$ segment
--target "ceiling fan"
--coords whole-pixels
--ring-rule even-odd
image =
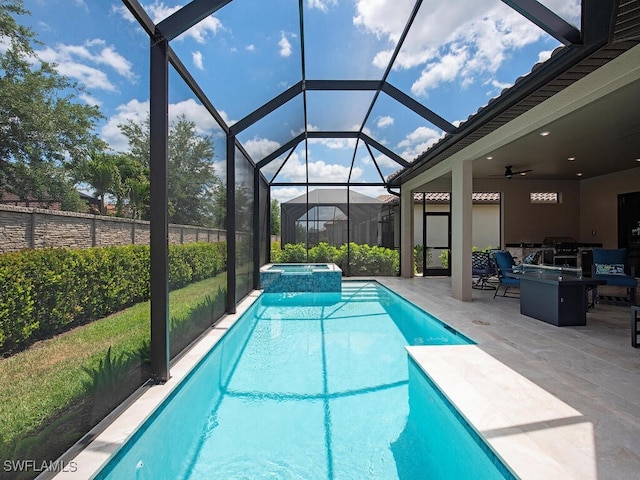
[[[516,171],[513,171],[513,166],[509,165],[510,166],[505,166],[505,170],[504,177],[508,179],[510,179],[515,175],[523,175],[527,173],[532,171],[532,169],[528,169]]]

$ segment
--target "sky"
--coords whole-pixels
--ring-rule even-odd
[[[170,42],[172,47],[228,125],[234,124],[303,78],[301,55],[304,40],[304,75],[307,80],[345,79],[380,80],[384,74],[414,5],[414,0],[303,0],[304,31],[300,25],[297,0],[235,0]],[[529,72],[534,64],[546,60],[560,43],[499,0],[424,0],[386,81],[456,126]],[[98,133],[115,151],[126,151],[128,145],[117,125],[146,118],[149,107],[149,38],[119,0],[23,0],[31,15],[18,20],[32,27],[42,44],[35,48],[41,59],[57,64],[57,70],[85,87],[80,100],[100,107],[105,119],[99,124]],[[441,130],[382,92],[369,113],[374,92],[307,91],[307,126],[310,131],[362,131],[409,162],[444,136]],[[329,182],[379,182],[401,166],[377,150],[368,151],[363,144],[352,139],[315,139],[278,158],[262,170],[267,179],[281,182]],[[298,96],[271,114],[238,134],[238,138],[256,163],[304,130],[305,122],[303,96]],[[219,174],[224,172],[225,134],[176,73],[170,71],[170,119],[183,115],[196,123],[198,132],[214,138],[214,167]],[[580,0],[545,0],[540,2],[570,23],[580,27]],[[156,24],[187,2],[153,0],[140,2]],[[300,186],[272,187],[272,197],[284,202],[305,192]],[[360,187],[360,192],[373,196],[385,193],[384,189]]]

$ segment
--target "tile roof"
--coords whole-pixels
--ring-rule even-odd
[[[414,194],[414,203],[421,203],[423,199],[423,195],[425,196],[425,200],[429,203],[450,203],[450,192],[418,192]],[[475,192],[471,194],[473,203],[499,203],[500,199],[500,192]],[[392,195],[381,195],[376,198],[384,203],[392,203],[397,201],[399,197]]]

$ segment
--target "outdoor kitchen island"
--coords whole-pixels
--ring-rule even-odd
[[[586,314],[589,307],[594,305],[593,298],[589,302],[589,292],[593,292],[594,288],[606,282],[591,278],[583,278],[580,268],[561,267],[542,265],[522,265],[522,269],[509,275],[518,278],[520,282],[520,313],[557,326],[586,326]]]

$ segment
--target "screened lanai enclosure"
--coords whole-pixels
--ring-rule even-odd
[[[91,127],[105,148],[98,155],[131,168],[126,199],[123,188],[114,194],[109,216],[70,212],[21,212],[32,221],[23,237],[53,238],[36,220],[55,215],[62,219],[54,238],[80,237],[72,252],[35,247],[24,255],[51,255],[48,261],[15,262],[22,276],[5,274],[5,281],[26,278],[36,266],[60,265],[61,275],[45,271],[46,281],[29,288],[6,288],[7,298],[21,317],[8,313],[19,341],[2,351],[5,382],[0,395],[0,453],[7,458],[50,460],[85,446],[90,438],[147,387],[170,380],[172,366],[198,338],[226,331],[225,313],[235,313],[242,300],[260,287],[260,268],[293,250],[297,261],[312,262],[319,252],[335,252],[343,276],[379,276],[362,267],[363,252],[378,252],[386,260],[384,275],[425,276],[416,283],[429,288],[432,274],[449,275],[453,300],[471,299],[471,270],[473,193],[500,192],[496,239],[506,247],[505,225],[523,217],[507,199],[520,196],[520,170],[535,169],[526,179],[545,184],[562,162],[550,158],[534,167],[490,157],[495,146],[510,153],[538,134],[526,122],[541,109],[561,113],[554,96],[571,95],[603,67],[619,68],[616,59],[639,42],[636,23],[638,0],[114,0],[63,2],[23,1],[35,15],[18,14],[17,22],[38,33],[37,56],[83,87],[76,99],[104,114]],[[612,114],[602,115],[618,126],[602,133],[628,138],[628,116],[619,115],[632,95],[616,97]],[[22,336],[36,332],[47,334],[38,349],[20,343]],[[431,193],[447,195],[447,206],[429,205]],[[31,292],[44,298],[37,309],[22,299]],[[47,330],[44,320],[56,321],[67,330]],[[505,165],[513,165],[512,179],[505,178]],[[13,95],[0,95],[7,104],[15,104]],[[68,341],[64,356],[56,342]],[[30,58],[21,66],[37,71]],[[615,161],[605,154],[601,165]]]
[[[394,214],[395,206],[352,190],[327,188],[314,190],[281,204],[281,241],[283,245],[289,244],[302,243],[311,247],[323,242],[338,247],[350,243],[373,245],[394,248]]]
[[[213,139],[215,153],[211,161],[224,192],[227,263],[226,311],[233,312],[239,299],[258,286],[260,266],[270,261],[270,210],[273,199],[282,207],[282,243],[302,243],[307,250],[323,240],[335,245],[355,242],[387,247],[411,257],[409,247],[401,248],[401,215],[376,199],[384,195],[399,195],[404,173],[438,163],[439,148],[467,138],[489,117],[494,118],[602,43],[603,18],[610,18],[613,3],[590,0],[582,2],[516,0],[371,2],[364,0],[269,0],[194,0],[183,5],[172,1],[147,5],[134,0],[122,1],[150,39],[150,79],[152,314],[153,371],[159,379],[168,379],[167,336],[167,281],[169,269],[167,239],[169,155],[167,135],[175,118],[195,119],[197,130]],[[510,98],[505,100],[500,92],[510,86]],[[544,61],[545,68],[531,68]]]

